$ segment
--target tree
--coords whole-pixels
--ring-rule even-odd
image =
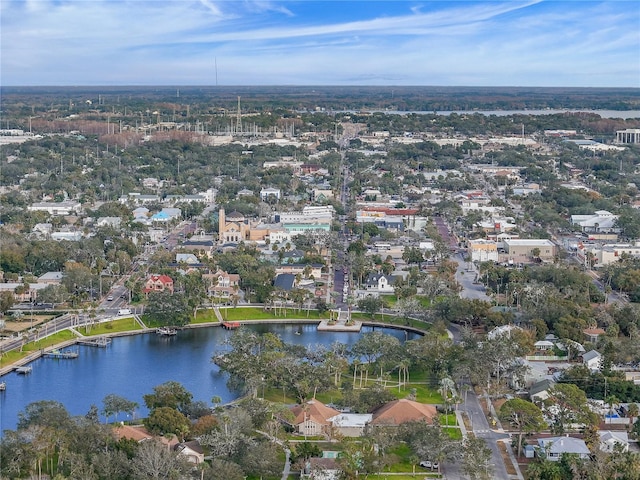
[[[524,434],[536,433],[544,429],[546,425],[543,414],[540,408],[534,404],[523,399],[513,398],[505,402],[500,408],[499,417],[502,422],[507,422],[516,427],[518,434],[518,443],[517,454],[520,458]]]
[[[245,444],[243,449],[234,456],[234,461],[241,466],[246,475],[256,477],[262,476],[274,478],[278,476],[282,473],[282,461],[280,457],[280,448],[277,444],[267,441],[261,441],[250,445]]]
[[[549,390],[549,397],[543,402],[547,415],[553,420],[552,430],[557,434],[563,434],[570,423],[579,423],[592,424],[597,422],[597,416],[589,409],[585,392],[575,385],[567,383],[558,383]]]
[[[352,355],[363,357],[366,364],[371,364],[375,362],[381,357],[389,354],[395,351],[400,344],[399,340],[394,336],[377,331],[363,333],[355,344],[351,348]]]
[[[490,462],[492,458],[492,452],[483,439],[470,435],[463,441],[462,456],[462,471],[472,479],[483,480],[492,480],[494,472]]]
[[[183,385],[178,382],[170,381],[153,388],[155,393],[144,395],[143,398],[146,406],[151,410],[160,407],[169,407],[177,410],[181,412],[185,412],[193,397],[191,393],[185,389]]]
[[[449,437],[448,433],[443,430],[439,424],[430,425],[424,421],[403,423],[400,427],[400,435],[407,443],[414,454],[420,458],[438,462],[439,464],[454,459],[456,455],[457,449],[455,446],[456,442]]]
[[[148,305],[144,313],[162,325],[180,326],[188,324],[191,318],[191,309],[186,296],[176,294],[172,294],[169,291],[151,292],[148,297]]]
[[[12,292],[6,291],[2,291],[4,292],[0,292],[0,314],[6,314],[7,311],[13,307],[14,303],[14,296]]]
[[[190,428],[190,421],[184,415],[174,408],[168,407],[156,407],[143,422],[150,432],[162,435],[169,434],[175,434],[180,440],[184,439]]]
[[[116,422],[119,413],[123,412],[132,415],[138,406],[137,402],[130,401],[122,397],[115,394],[109,394],[103,398],[103,412],[105,415],[107,421],[110,416],[114,414]]]
[[[153,440],[140,443],[135,454],[131,461],[131,468],[135,478],[158,480],[163,479],[172,480],[181,478],[188,472],[191,467],[189,463],[160,443],[160,442]]]
[[[17,426],[18,430],[25,430],[31,426],[48,427],[55,430],[59,429],[63,429],[69,426],[71,422],[71,418],[64,405],[59,402],[51,400],[41,400],[43,401],[34,402],[26,406],[24,411],[18,413],[18,422]]]
[[[633,427],[635,420],[638,416],[639,412],[639,408],[637,403],[633,402],[635,403],[630,403],[628,406],[628,410],[627,414],[630,419],[630,423],[629,426],[630,430]]]
[[[205,468],[203,476],[204,480],[242,480],[246,477],[242,468],[236,463],[218,458],[212,459],[210,468]]]
[[[383,300],[377,297],[370,295],[358,301],[358,308],[363,311],[369,314],[373,318],[376,312],[377,312],[381,309],[383,305]]]

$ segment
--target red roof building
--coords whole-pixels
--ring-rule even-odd
[[[172,294],[174,290],[174,282],[169,276],[165,275],[156,275],[152,274],[146,281],[144,287],[142,291],[146,294],[153,292],[162,292],[167,290]]]

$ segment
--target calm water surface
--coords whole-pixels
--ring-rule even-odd
[[[139,403],[140,407],[135,416],[146,416],[148,412],[144,406],[143,395],[152,393],[154,387],[168,381],[178,381],[193,394],[194,401],[204,401],[210,403],[212,397],[218,395],[225,402],[235,399],[237,395],[226,388],[227,377],[210,361],[214,353],[224,349],[223,342],[231,333],[220,328],[213,327],[180,331],[176,337],[160,337],[153,333],[116,338],[108,348],[79,347],[79,358],[72,360],[61,360],[42,358],[31,363],[32,373],[28,375],[8,374],[1,379],[7,383],[6,391],[0,393],[0,430],[16,429],[18,411],[22,411],[30,403],[41,400],[55,400],[63,403],[71,415],[85,415],[93,403],[101,410],[103,398],[109,394],[116,394]],[[351,345],[359,339],[359,333],[317,332],[315,324],[298,325],[273,324],[269,325],[255,325],[247,327],[258,332],[272,332],[280,335],[285,342],[306,345],[329,345],[336,341]],[[417,335],[399,330],[376,328],[376,330],[393,335],[402,340],[416,338]],[[372,327],[363,327],[362,332],[372,331]]]

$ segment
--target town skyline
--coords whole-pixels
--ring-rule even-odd
[[[452,2],[446,3],[368,2],[328,2],[233,2],[193,1],[132,2],[28,1],[2,1],[2,85],[378,85],[633,87],[640,85],[640,64],[638,60],[640,9],[629,8],[631,2]]]

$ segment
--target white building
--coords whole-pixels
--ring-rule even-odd
[[[616,143],[623,144],[640,144],[640,129],[626,129],[622,130],[616,131]]]
[[[277,188],[273,188],[269,187],[271,188],[262,188],[260,193],[260,197],[262,201],[266,201],[269,197],[274,197],[278,200],[282,199],[281,198],[281,190]]]
[[[60,216],[79,214],[82,208],[80,202],[67,200],[68,201],[56,202],[41,202],[35,203],[28,207],[28,211],[44,211],[51,215]]]
[[[591,215],[571,215],[570,221],[572,225],[579,225],[584,233],[607,233],[614,232],[618,233],[622,230],[616,227],[618,216],[604,210],[600,210]]]

